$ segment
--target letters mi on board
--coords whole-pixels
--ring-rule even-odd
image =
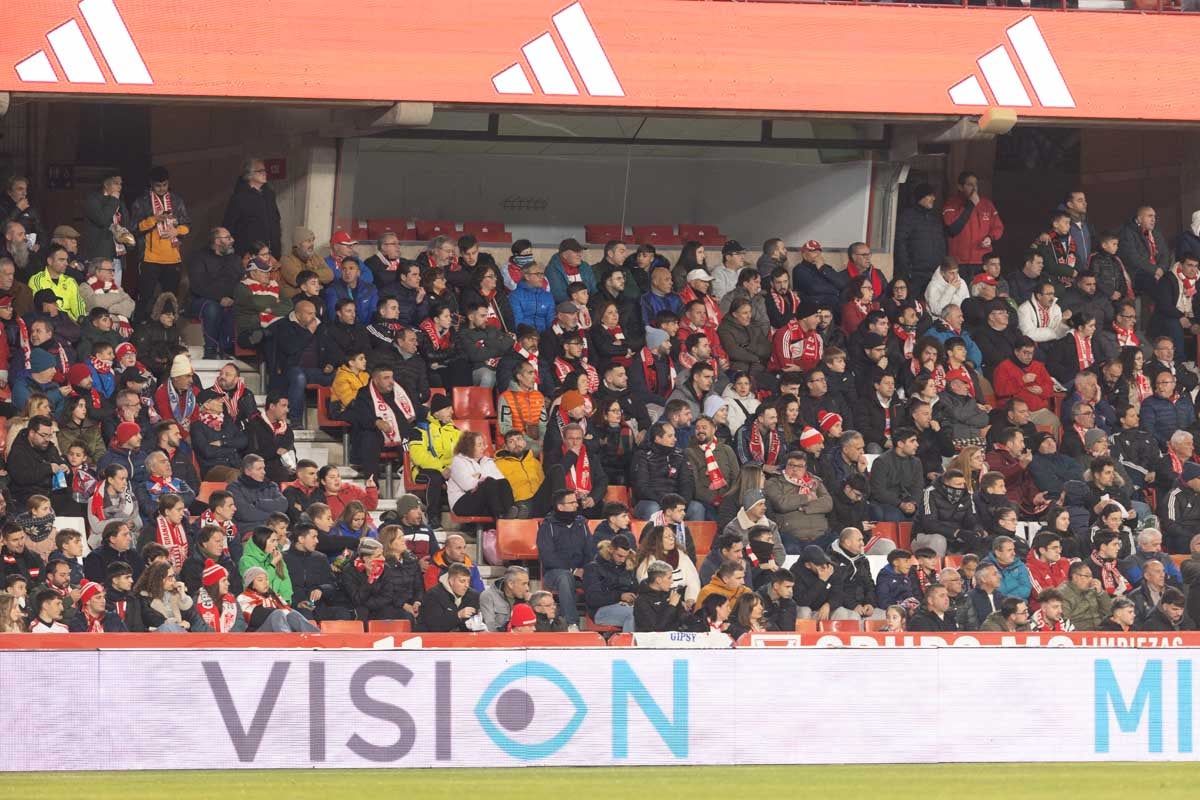
[[[1094,664],[1094,745],[1096,754],[1108,753],[1116,740],[1110,726],[1114,721],[1120,734],[1126,734],[1118,752],[1123,755],[1130,745],[1147,754],[1164,754],[1164,733],[1174,733],[1174,754],[1192,754],[1194,717],[1193,688],[1193,662],[1189,659],[1174,660],[1174,669],[1164,668],[1163,659],[1148,659],[1142,666],[1136,684],[1129,680],[1118,680],[1111,661],[1107,659],[1097,659]],[[1174,688],[1174,692],[1164,692],[1164,688]]]

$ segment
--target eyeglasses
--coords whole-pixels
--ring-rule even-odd
[[[1136,319],[1136,314],[1122,314],[1117,316],[1118,319]]]

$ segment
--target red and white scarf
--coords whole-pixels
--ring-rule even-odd
[[[360,556],[354,560],[354,568],[365,574],[368,584],[373,584],[383,573],[386,563],[384,559],[379,559],[369,562],[365,562]]]
[[[589,493],[593,490],[592,472],[586,447],[583,447],[575,459],[574,464],[567,470],[565,484],[566,488],[573,491]],[[568,449],[564,444],[563,449],[564,458],[569,453]]]
[[[1134,384],[1138,397],[1138,403],[1142,402],[1153,394],[1153,389],[1147,376],[1142,372],[1137,372],[1134,376]]]
[[[532,351],[527,350],[518,342],[514,344],[514,351],[523,359],[537,368],[539,362],[538,357],[538,353],[536,349]]]
[[[1157,263],[1158,248],[1153,233],[1153,229],[1147,229],[1138,227],[1147,244],[1149,259],[1150,263]]]
[[[1049,308],[1045,308],[1035,299],[1031,298],[1030,302],[1037,314],[1038,318],[1038,327],[1043,328],[1049,327],[1050,323],[1050,313]]]
[[[1181,476],[1183,467],[1183,462],[1174,451],[1171,447],[1168,446],[1167,453],[1170,460],[1172,472],[1177,476]]]
[[[223,411],[213,414],[201,409],[198,416],[199,421],[211,428],[213,430],[218,432],[222,430],[224,423],[225,415]]]
[[[1072,333],[1074,339],[1077,359],[1081,371],[1090,368],[1095,361],[1094,357],[1091,338],[1082,336],[1078,331]]]
[[[626,339],[622,328],[618,323],[618,325],[611,327],[604,326],[604,330],[612,339],[614,344],[618,346],[624,346],[626,343]]]
[[[586,357],[580,358],[578,364],[574,364],[560,356],[554,360],[554,367],[557,381],[561,384],[567,376],[576,371],[581,371],[587,375],[588,383],[588,393],[593,394],[599,389],[599,375],[596,369],[587,363]]]
[[[176,525],[170,524],[164,516],[160,515],[156,519],[156,542],[168,550],[169,560],[177,572],[181,570],[188,554],[188,545],[186,531],[182,524]]]
[[[1171,270],[1180,284],[1181,290],[1181,295],[1191,299],[1196,293],[1196,280],[1188,278],[1182,269],[1181,265],[1177,264]]]
[[[789,290],[785,294],[780,294],[772,289],[769,294],[778,312],[782,315],[790,315],[794,314],[799,304],[799,299],[796,292]]]
[[[260,607],[274,609],[291,610],[290,606],[271,590],[265,595],[247,587],[244,592],[238,597],[238,602],[246,622],[250,622],[253,610]]]
[[[661,390],[658,384],[658,376],[655,357],[649,347],[643,347],[641,355],[643,375],[648,391],[653,394],[661,396],[668,396],[675,386],[677,373],[673,359],[668,356],[666,358],[669,370],[669,385]]]
[[[893,324],[893,331],[896,336],[902,343],[903,354],[905,358],[912,358],[914,354],[914,348],[917,336],[915,327],[910,328],[897,324]]]
[[[27,371],[32,367],[30,361],[32,346],[27,327],[23,318],[16,318],[19,342],[24,358],[24,367]],[[58,364],[55,377],[57,382],[60,375],[65,375],[69,362],[65,350],[57,340],[53,338],[41,346],[57,356]]]
[[[1114,321],[1113,326],[1117,344],[1119,348],[1130,346],[1138,347],[1140,344],[1139,340],[1136,334],[1136,328],[1132,327],[1127,330],[1120,328]]]
[[[802,338],[791,340],[789,348],[789,360],[796,362],[801,369],[806,371],[812,369],[820,362],[823,355],[824,343],[820,335],[815,331],[805,332],[796,322],[796,330],[800,333]]]
[[[106,481],[97,479],[94,490],[89,501],[89,512],[97,521],[102,522],[107,520],[105,512],[106,501],[107,497],[106,492]],[[127,491],[121,495],[117,495],[117,501],[125,500],[128,503],[133,502],[132,493]]]
[[[226,412],[232,419],[237,419],[240,401],[246,390],[246,386],[244,380],[239,377],[233,390],[226,391],[221,385],[219,381],[215,381],[211,388],[216,392],[222,396]]]
[[[241,282],[256,297],[271,297],[274,304],[279,302],[279,284],[272,280],[264,284],[248,278]],[[282,318],[271,311],[267,310],[259,313],[260,325],[265,328]]]
[[[420,323],[419,328],[421,331],[425,332],[434,348],[439,351],[449,350],[452,346],[452,343],[449,329],[443,332],[439,332],[436,324],[433,319],[427,318]]]
[[[712,326],[718,325],[721,320],[721,314],[717,303],[710,293],[699,294],[694,288],[689,285],[684,288],[680,293],[680,297],[682,302],[685,307],[694,300],[698,299],[703,301],[707,312],[708,324]]]
[[[934,367],[928,371],[930,379],[934,384],[937,393],[942,393],[945,389],[947,381],[947,371],[939,364],[935,363]],[[914,357],[910,362],[910,369],[914,377],[919,375],[926,370],[925,366]]]
[[[217,520],[211,509],[205,509],[199,517],[199,521],[201,529],[210,525],[219,527],[224,531],[225,539],[224,553],[229,554],[228,544],[237,534],[236,527],[232,520],[226,521]]]
[[[1101,560],[1094,551],[1089,558],[1092,562],[1100,567],[1101,573],[1100,578],[1104,591],[1110,595],[1121,593],[1129,586],[1120,571],[1116,559],[1110,560]]]
[[[368,383],[371,400],[376,412],[377,419],[386,421],[390,427],[390,432],[384,435],[385,446],[391,448],[397,447],[403,444],[399,426],[393,409],[379,393],[373,383]],[[392,398],[398,408],[408,422],[412,422],[415,418],[415,409],[411,400],[403,388],[397,383],[393,385]]]
[[[166,215],[167,220],[156,222],[156,232],[159,238],[169,242],[174,245],[178,242],[177,224],[174,217],[172,200],[170,192],[160,196],[151,190],[150,197],[153,216]]]
[[[727,482],[721,471],[715,455],[715,453],[718,442],[715,439],[699,446],[705,458],[706,473],[709,483],[709,490],[715,492],[727,487]]]
[[[785,473],[781,473],[787,482],[797,487],[801,493],[812,495],[816,495],[816,484],[811,474],[806,471],[801,479],[795,479]]]
[[[1070,621],[1062,617],[1052,623],[1045,618],[1045,613],[1044,609],[1040,609],[1033,614],[1031,621],[1031,630],[1039,632],[1043,631],[1066,632],[1075,631],[1075,626]]]
[[[99,616],[92,616],[85,606],[81,610],[82,616],[85,621],[85,632],[90,633],[105,633],[103,625],[105,614],[104,612]]]
[[[1049,234],[1054,257],[1057,263],[1067,266],[1074,269],[1076,262],[1076,244],[1074,239],[1069,233],[1064,236],[1060,236],[1052,230]]]
[[[775,465],[778,461],[781,448],[781,438],[776,430],[768,431],[766,444],[764,442],[762,433],[758,424],[752,422],[748,443],[748,448],[751,458],[765,465]]]
[[[220,609],[209,593],[209,587],[201,587],[196,599],[196,611],[203,620],[215,633],[227,633],[232,631],[238,612],[237,602],[231,594],[225,594],[220,599]]]

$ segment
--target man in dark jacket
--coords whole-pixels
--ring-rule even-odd
[[[380,456],[385,448],[398,451],[403,440],[411,437],[415,430],[415,421],[426,419],[427,409],[395,383],[392,368],[384,363],[372,367],[370,383],[362,388],[342,416],[352,424],[352,457],[355,464],[361,464],[368,475],[378,478],[380,474]],[[375,395],[386,407],[386,412],[376,408]]]
[[[374,346],[364,325],[358,324],[356,303],[347,297],[336,304],[335,315],[322,323],[317,329],[318,362],[322,369],[333,373],[352,356],[358,353],[370,353]]]
[[[914,547],[929,547],[937,551],[939,556],[945,556],[948,546],[955,551],[974,552],[984,533],[975,514],[974,504],[971,494],[966,488],[966,478],[959,469],[949,469],[923,491],[917,516],[912,543]]]
[[[465,314],[468,325],[463,327],[458,334],[458,347],[465,353],[471,369],[474,384],[478,386],[491,387],[496,385],[496,369],[501,358],[513,348],[515,341],[513,336],[487,324],[488,307],[480,303],[471,303],[465,309]]]
[[[794,600],[798,608],[798,617],[802,619],[858,620],[860,616],[852,610],[846,608],[841,596],[840,586],[834,582],[835,567],[826,553],[818,545],[806,545],[803,550],[798,563],[791,569],[796,580]]]
[[[226,551],[225,531],[218,525],[209,525],[202,528],[194,540],[194,545],[178,576],[184,583],[190,595],[195,597],[203,584],[203,574],[206,562],[210,559],[226,569],[230,585],[229,593],[235,597],[242,592],[242,580],[234,561]],[[290,570],[294,588],[296,585],[296,574],[294,570]],[[328,570],[328,559],[322,558],[325,563]],[[285,554],[286,561],[292,551]]]
[[[798,609],[794,597],[795,577],[787,568],[781,568],[771,573],[766,584],[758,590],[763,606],[764,624],[769,631],[794,632]]]
[[[1190,461],[1183,465],[1180,484],[1169,492],[1164,502],[1160,499],[1159,512],[1162,516],[1163,539],[1168,553],[1190,553],[1190,542],[1193,535],[1200,531],[1200,464]]]
[[[986,563],[978,566],[975,575],[975,587],[966,594],[965,602],[961,604],[955,621],[957,629],[963,631],[979,630],[981,625],[991,614],[1000,609],[1004,597],[999,591],[1001,576],[996,564]]]
[[[259,158],[249,157],[243,163],[243,171],[237,180],[223,218],[223,226],[229,230],[238,246],[245,248],[252,242],[259,241],[268,245],[272,255],[277,259],[282,257],[280,215],[273,190],[267,183],[267,173],[264,162]]]
[[[24,529],[15,523],[10,522],[5,526],[0,549],[0,574],[5,577],[15,574],[24,575],[31,585],[41,583],[45,577],[46,567],[40,555],[27,547],[28,540]]]
[[[926,589],[924,606],[909,622],[907,630],[917,632],[956,632],[957,628],[954,618],[947,613],[950,606],[950,599],[947,588],[940,584],[933,584]]]
[[[236,419],[224,413],[224,397],[213,388],[202,390],[196,400],[201,411],[199,419],[190,429],[192,443],[199,461],[201,474],[205,476],[216,466],[237,469],[247,446],[247,438]]]
[[[248,443],[248,452],[261,454],[265,458],[268,479],[277,482],[291,481],[295,474],[293,468],[284,463],[283,459],[287,457],[295,463],[295,445],[293,427],[288,424],[289,398],[273,392],[267,397],[265,406],[262,412],[249,422],[246,428]]]
[[[234,292],[245,275],[241,261],[234,251],[233,238],[228,229],[218,226],[209,232],[209,247],[192,255],[186,265],[192,302],[192,311],[201,319],[204,335],[204,358],[216,358],[221,353],[232,353],[234,334]]]
[[[456,562],[450,565],[447,571],[432,588],[427,591],[422,599],[417,619],[416,629],[423,632],[469,632],[468,621],[477,616],[480,603],[480,593],[470,588],[472,570],[464,564]],[[475,629],[483,630],[480,622]]]
[[[672,425],[659,420],[650,429],[647,438],[651,441],[635,454],[632,469],[632,484],[636,489],[638,500],[633,516],[638,519],[649,519],[655,513],[661,510],[661,499],[667,494],[678,494],[687,502],[686,519],[690,521],[704,520],[706,514],[703,505],[695,501],[694,477],[685,456],[676,446],[676,432]]]
[[[614,303],[617,307],[620,325],[629,349],[634,352],[639,351],[644,344],[645,335],[640,303],[637,296],[630,297],[625,291],[627,282],[627,270],[622,266],[616,266],[605,263],[606,270],[599,275],[599,285],[596,293],[589,303],[593,323],[598,324],[603,307],[610,302]]]
[[[10,491],[13,503],[23,506],[32,494],[42,494],[56,499],[52,493],[55,474],[68,472],[67,461],[59,452],[54,442],[53,421],[48,416],[35,416],[29,422],[26,429],[17,434],[7,458]]]
[[[913,204],[901,211],[896,224],[894,259],[894,277],[905,277],[909,282],[909,297],[924,297],[926,287],[946,254],[946,241],[941,215],[934,207],[936,200],[936,193],[932,185],[924,182],[915,186],[910,196]]]
[[[123,179],[119,174],[108,174],[103,177],[102,182],[95,192],[89,193],[84,199],[84,242],[83,255],[86,260],[97,258],[112,259],[117,267],[116,281],[121,284],[121,267],[117,264],[124,260],[126,246],[132,246],[132,235],[128,245],[123,244],[119,254],[113,225],[118,225],[130,231],[134,228],[129,211],[121,198]]]
[[[896,431],[893,448],[878,457],[872,466],[869,479],[871,499],[879,514],[876,519],[900,522],[913,519],[918,510],[918,504],[925,484],[921,463],[916,457],[918,439],[915,429],[903,428]]]
[[[864,535],[857,527],[847,527],[841,530],[838,540],[830,544],[829,555],[834,568],[833,581],[839,588],[839,601],[844,609],[850,610],[862,619],[883,619],[885,610],[877,607],[875,584],[870,564],[864,552]]]
[[[802,246],[800,251],[801,259],[792,272],[792,289],[802,297],[811,300],[821,306],[836,309],[841,308],[841,294],[850,280],[845,271],[840,271],[825,263],[821,244],[815,240],[810,240]]]
[[[1170,249],[1163,233],[1156,227],[1157,217],[1155,209],[1148,206],[1142,206],[1137,211],[1134,219],[1127,222],[1120,228],[1118,255],[1127,268],[1136,290],[1140,292],[1151,290],[1157,280],[1170,268],[1171,259]]]
[[[236,507],[235,521],[240,531],[247,531],[265,524],[269,516],[276,513],[287,514],[288,502],[276,483],[267,480],[265,462],[263,458],[256,454],[249,454],[242,459],[242,472],[237,479],[228,484],[227,491],[233,496]]]
[[[105,526],[101,534],[102,542],[101,546],[87,555],[83,563],[85,576],[90,580],[100,582],[106,581],[109,566],[115,562],[125,562],[132,570],[132,576],[135,581],[139,578],[145,566],[141,557],[133,548],[133,536],[129,522],[111,522]]]
[[[95,632],[92,626],[96,623],[100,625],[102,632],[109,633],[130,632],[125,623],[117,613],[107,607],[105,588],[104,584],[85,580],[80,587],[80,594],[75,613],[68,615],[67,624],[70,632]]]
[[[633,611],[634,629],[639,632],[663,632],[680,630],[685,612],[680,603],[683,591],[671,587],[673,568],[665,562],[654,560],[648,567],[646,579],[639,585]]]
[[[542,583],[546,588],[556,592],[562,612],[568,624],[578,626],[579,618],[575,597],[576,577],[582,577],[585,566],[593,555],[585,519],[579,515],[579,501],[575,491],[564,489],[554,493],[554,511],[546,516],[538,528],[537,537],[539,560],[542,570]]]
[[[1135,626],[1135,630],[1162,632],[1189,631],[1195,629],[1194,621],[1186,616],[1186,600],[1183,592],[1173,587],[1168,587],[1163,590],[1159,604],[1140,625]]]
[[[602,542],[594,559],[583,568],[584,601],[595,624],[621,627],[623,632],[634,632],[634,604],[637,599],[637,584],[633,570],[629,569],[626,563],[633,546],[632,540],[625,533],[619,533],[607,542]]]

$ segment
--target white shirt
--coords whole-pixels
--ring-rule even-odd
[[[1068,328],[1062,319],[1062,311],[1056,299],[1048,310],[1044,310],[1048,315],[1048,324],[1043,327],[1039,310],[1040,306],[1035,297],[1020,305],[1018,312],[1018,322],[1021,333],[1036,342],[1045,342],[1058,340],[1067,334]]]

